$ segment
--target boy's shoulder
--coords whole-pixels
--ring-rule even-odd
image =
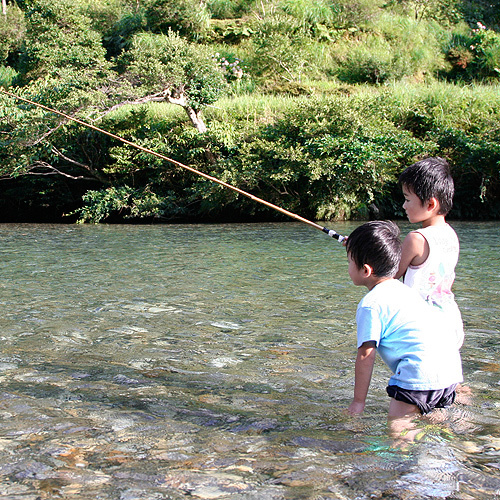
[[[410,231],[406,236],[413,234],[419,234],[424,235],[433,234],[446,235],[453,238],[457,237],[457,233],[451,225],[446,222],[444,224],[434,225],[423,227]]]
[[[393,305],[400,304],[401,302],[416,301],[418,302],[423,300],[418,292],[396,279],[392,278],[382,282],[377,285],[364,296],[359,305],[363,307],[369,307],[386,304]]]
[[[453,250],[457,251],[459,247],[459,239],[455,230],[447,223],[443,225],[430,226],[412,231],[412,233],[417,233],[424,237],[430,246],[438,245],[440,247],[446,247],[449,251]]]
[[[446,317],[440,313],[438,308],[430,305],[425,301],[417,290],[395,279],[391,279],[383,282],[376,286],[364,296],[358,305],[358,312],[365,310],[372,310],[371,314],[376,314],[383,318],[388,322],[393,318],[398,317],[398,322],[410,323],[417,322],[422,328],[431,331],[437,331],[434,325],[441,324],[441,317]]]

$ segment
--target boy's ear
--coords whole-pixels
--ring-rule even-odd
[[[373,275],[373,270],[372,266],[368,265],[369,264],[364,264],[362,270],[364,277],[368,278],[369,277]]]
[[[432,197],[428,200],[427,205],[427,207],[429,211],[432,211],[436,209],[439,209],[439,203],[437,199],[438,198]]]

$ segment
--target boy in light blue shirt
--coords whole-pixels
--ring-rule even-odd
[[[395,279],[401,255],[401,244],[398,227],[390,221],[372,221],[357,228],[348,238],[346,247],[349,264],[349,274],[354,284],[367,287],[369,291],[359,303],[356,314],[358,351],[356,360],[354,398],[348,409],[351,414],[363,413],[376,355],[377,351],[393,373],[386,391],[390,397],[389,419],[428,413],[434,409],[450,406],[454,402],[456,386],[463,381],[460,354],[456,343],[451,340],[452,333],[443,323],[443,316],[427,305],[418,292]]]

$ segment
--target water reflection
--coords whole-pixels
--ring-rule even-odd
[[[440,422],[422,421],[413,444],[395,447],[387,428],[384,364],[378,363],[364,417],[351,419],[342,412],[352,397],[355,352],[354,315],[356,306],[364,291],[350,285],[343,246],[305,225],[289,224],[182,226],[100,226],[0,225],[1,251],[0,459],[0,491],[3,498],[88,498],[133,499],[226,498],[237,499],[492,498],[500,491],[499,385],[500,231],[497,223],[454,223],[463,246],[454,290],[465,320],[467,338],[462,350],[467,384],[472,389],[471,402],[451,407]],[[335,224],[335,230],[348,235],[355,223]]]

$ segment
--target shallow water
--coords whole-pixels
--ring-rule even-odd
[[[0,341],[0,494],[2,499],[178,499],[182,498],[253,499],[482,499],[500,498],[500,299],[500,223],[454,223],[463,246],[454,290],[465,322],[466,339],[462,354],[469,399],[439,414],[440,421],[422,421],[416,442],[398,448],[388,435],[386,420],[388,400],[384,390],[389,374],[381,362],[377,363],[365,414],[360,418],[347,417],[343,412],[352,397],[355,351],[355,308],[364,291],[350,283],[344,247],[320,232],[301,224],[117,226],[0,225]],[[356,223],[334,224],[335,230],[348,235]],[[411,227],[402,223],[403,235]]]

